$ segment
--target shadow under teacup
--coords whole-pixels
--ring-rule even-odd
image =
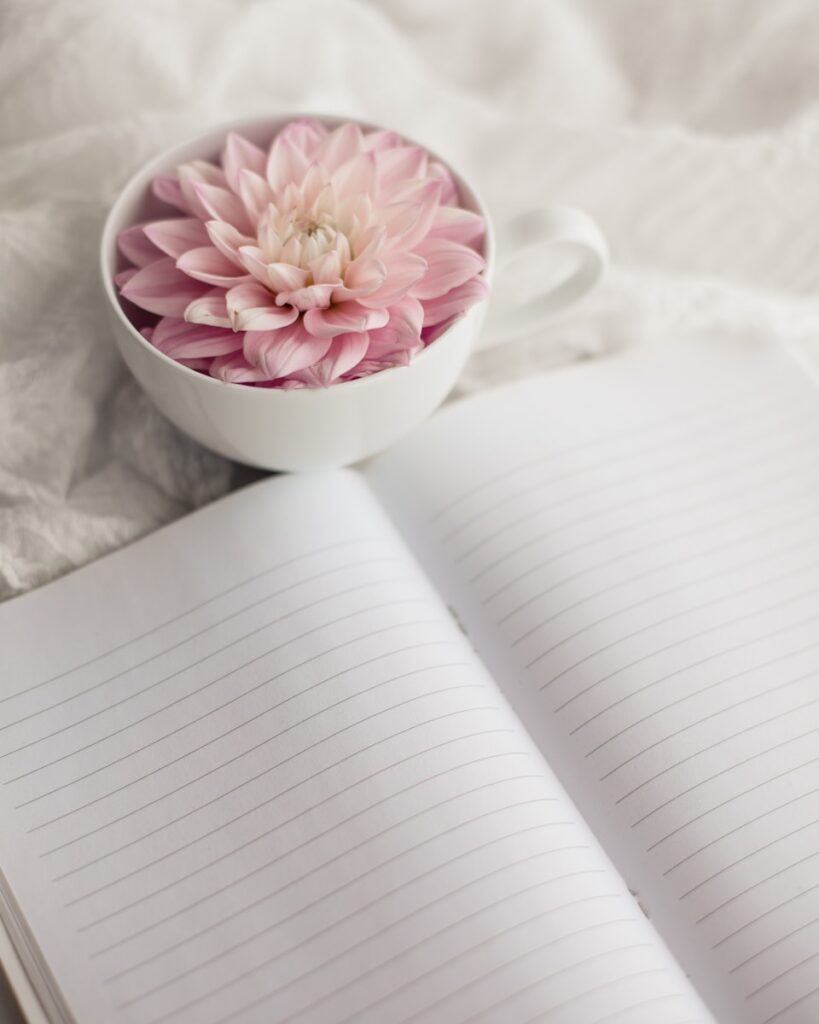
[[[265,149],[283,126],[301,114],[227,124],[168,149],[140,169],[125,186],[107,216],[101,243],[101,270],[115,341],[129,369],[165,416],[200,443],[229,458],[268,470],[308,471],[349,465],[383,450],[411,430],[437,408],[452,389],[472,348],[476,345],[486,309],[486,300],[473,307],[415,356],[408,365],[389,368],[355,380],[334,383],[325,388],[280,389],[255,387],[221,381],[177,362],[154,347],[129,320],[117,294],[112,277],[123,266],[117,251],[117,235],[127,227],[168,213],[150,191],[154,176],[171,173],[181,164],[194,159],[217,160],[228,132],[235,131]],[[518,312],[522,324],[533,308],[548,313],[577,300],[599,281],[607,259],[605,241],[593,221],[581,211],[566,207],[547,207],[515,219],[500,232],[503,262],[538,267],[538,249],[557,259],[557,271]],[[459,189],[461,205],[483,216],[487,226],[482,252],[486,262],[485,277],[489,285],[496,270],[495,233],[486,208],[472,186],[444,161]],[[315,119],[332,129],[349,119],[319,116]],[[364,130],[378,129],[376,125],[360,122]]]

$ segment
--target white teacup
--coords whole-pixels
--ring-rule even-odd
[[[194,158],[217,159],[228,131],[236,131],[264,148],[291,116],[227,124],[163,152],[138,171],[125,186],[107,217],[101,241],[101,271],[116,343],[131,371],[162,412],[178,427],[204,445],[229,458],[265,469],[305,471],[349,465],[388,447],[433,412],[452,389],[479,334],[487,302],[478,303],[405,366],[387,369],[354,381],[337,383],[323,389],[281,390],[226,383],[181,365],[152,346],[128,320],[117,296],[112,276],[122,266],[115,246],[119,231],[162,213],[150,190],[152,178]],[[516,219],[501,232],[505,261],[515,261],[534,248],[548,246],[565,270],[556,283],[543,287],[519,317],[529,316],[532,305],[547,313],[578,299],[597,283],[607,260],[605,240],[594,222],[582,211],[566,207],[547,207]],[[472,186],[453,170],[463,205],[483,215],[487,225],[484,247],[487,280],[490,284],[496,269],[496,237],[486,209]],[[319,117],[330,128],[346,119]],[[378,127],[362,123],[364,130]]]

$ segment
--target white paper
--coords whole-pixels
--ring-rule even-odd
[[[765,349],[698,350],[674,357],[625,357],[502,391],[451,410],[374,466],[370,476],[438,586],[456,608],[498,681],[682,964],[725,1024],[812,1024],[819,1016],[819,468],[819,403],[815,388],[783,354]]]
[[[648,1024],[660,1008],[669,1024],[708,1020],[676,967],[359,476],[338,475],[277,479],[250,489],[1,611],[6,654],[0,737],[1,863],[13,893],[76,1020],[225,1024],[229,1021],[380,1022],[548,1019],[552,1024],[609,1019]]]

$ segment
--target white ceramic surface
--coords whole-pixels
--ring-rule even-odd
[[[266,147],[277,131],[295,115],[273,119],[233,122],[167,150],[146,165],[128,182],[111,209],[102,234],[101,271],[115,341],[127,365],[157,406],[174,424],[201,443],[231,459],[266,469],[305,471],[349,465],[388,447],[433,412],[453,387],[472,347],[476,344],[487,304],[479,303],[413,359],[409,366],[392,368],[355,381],[338,383],[325,389],[276,390],[222,382],[177,363],[153,347],[129,321],[116,294],[112,275],[124,265],[117,254],[116,238],[121,229],[163,213],[150,191],[151,179],[192,158],[216,159],[228,132],[233,130]],[[506,226],[508,259],[511,263],[528,248],[550,246],[567,268],[532,300],[538,308],[550,311],[576,300],[598,281],[607,260],[605,242],[593,221],[583,212],[564,207],[547,207]],[[495,235],[486,209],[471,185],[453,170],[463,205],[480,213],[488,223],[484,251],[487,267],[485,274],[490,286],[496,263]],[[343,122],[343,118],[319,117],[329,128]],[[366,130],[379,126],[361,123]]]

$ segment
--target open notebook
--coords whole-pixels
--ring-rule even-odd
[[[453,405],[363,472],[271,478],[0,610],[3,662],[0,702],[0,853],[3,919],[50,1020],[119,1024],[542,1022],[553,1024],[816,1024],[819,1006],[819,395],[787,357],[765,349],[615,357]]]

